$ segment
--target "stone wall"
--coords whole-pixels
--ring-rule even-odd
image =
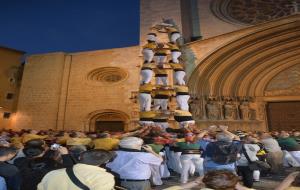
[[[17,107],[18,96],[20,85],[20,81],[22,73],[22,67],[21,65],[22,59],[21,59],[24,54],[24,52],[8,48],[0,47],[0,128],[11,128],[14,126],[15,118],[15,114]],[[12,98],[8,100],[7,96],[8,92],[12,94]],[[4,113],[10,113],[9,118],[4,118]]]
[[[35,55],[28,57],[25,68],[18,108],[17,121],[17,128],[56,129],[60,129],[69,130],[73,129],[80,130],[90,130],[89,121],[94,115],[90,113],[99,112],[102,110],[114,110],[127,114],[130,119],[134,120],[135,115],[132,115],[132,102],[130,98],[133,91],[137,91],[139,78],[139,65],[141,61],[138,56],[139,52],[139,47],[124,48],[67,54],[63,53],[55,53],[40,55]],[[101,73],[104,68],[115,68],[116,72]],[[124,71],[125,75],[119,78],[118,71]],[[133,123],[129,123],[127,129],[133,127]],[[95,75],[91,79],[90,75]],[[93,73],[95,70],[100,72]]]

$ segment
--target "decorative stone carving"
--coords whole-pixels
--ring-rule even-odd
[[[211,4],[211,9],[214,14],[219,18],[228,22],[236,23],[249,24],[255,24],[260,23],[279,18],[286,16],[291,15],[298,11],[298,7],[300,3],[299,1],[289,0],[213,0]]]
[[[270,81],[266,88],[265,93],[264,91],[265,96],[275,96],[296,95],[300,95],[300,64],[298,64],[285,70],[280,73]]]
[[[216,100],[215,98],[211,98],[213,99],[209,99],[208,103],[206,104],[207,116],[209,120],[219,120],[220,118],[221,113],[219,104]]]
[[[239,107],[241,115],[241,119],[245,120],[249,120],[251,118],[251,114],[249,106],[249,102],[247,101],[243,101]]]
[[[228,101],[227,99],[224,105],[224,119],[229,120],[235,120],[236,118],[237,113],[235,112],[237,111],[236,106],[233,102],[232,99],[229,99]]]

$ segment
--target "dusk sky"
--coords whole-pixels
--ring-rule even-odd
[[[0,36],[0,46],[8,47],[24,51],[30,54],[53,52],[58,51],[73,52],[114,48],[137,45],[139,38],[139,0],[2,0],[0,3],[0,21],[1,25]]]

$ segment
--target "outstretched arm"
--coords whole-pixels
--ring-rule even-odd
[[[290,186],[297,176],[298,174],[299,176],[300,172],[293,172],[287,176],[279,185],[279,186],[276,187],[275,190],[284,190],[288,188]]]

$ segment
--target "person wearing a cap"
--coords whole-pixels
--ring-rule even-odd
[[[191,124],[195,124],[195,122],[192,117],[192,115],[189,111],[181,110],[175,110],[174,117],[174,119],[178,122],[179,122],[180,127],[183,128],[184,128]]]
[[[114,180],[114,176],[106,171],[104,168],[99,167],[113,159],[115,155],[111,152],[103,150],[89,150],[91,151],[86,151],[81,154],[80,157],[79,163],[73,166],[71,169],[78,180],[90,190],[110,190],[114,189],[115,182]],[[82,188],[78,187],[70,178],[67,173],[66,168],[63,169],[55,170],[48,173],[42,180],[38,185],[38,190],[82,190]]]
[[[182,65],[178,63],[171,63],[170,65],[174,71],[174,77],[176,86],[177,85],[186,85],[184,78],[186,74],[184,69]]]
[[[190,97],[189,92],[189,90],[187,86],[177,86],[175,87],[176,97],[176,101],[178,106],[180,110],[189,111],[189,106],[188,101]]]
[[[178,58],[182,55],[181,54],[180,50],[178,46],[175,42],[170,42],[168,43],[167,44],[167,45],[169,48],[171,52],[171,58],[173,63],[179,63],[179,62]]]
[[[151,63],[153,61],[154,55],[154,50],[155,50],[157,46],[156,42],[151,41],[147,41],[149,42],[143,46],[142,55],[143,53],[144,60],[144,64]]]
[[[168,84],[168,73],[166,69],[162,68],[156,68],[155,70],[154,68],[155,75],[156,85],[161,86],[159,85],[167,86]]]
[[[156,89],[154,93],[154,110],[158,110],[160,109],[164,111],[166,111],[168,110],[168,106],[169,98],[173,95],[173,91],[169,90],[171,89],[166,89],[161,88],[157,89]]]
[[[144,111],[140,112],[140,116],[138,117],[140,117],[139,124],[143,126],[152,126],[154,124],[153,119],[155,117],[156,113],[155,111],[145,111],[143,112]]]
[[[152,91],[155,87],[155,86],[149,83],[148,84],[144,84],[140,86],[139,91],[139,97],[140,111],[150,111],[151,109],[151,105],[152,99],[151,95]]]
[[[117,157],[111,162],[106,165],[114,172],[120,175],[121,185],[126,188],[132,190],[150,190],[151,188],[150,182],[149,180],[151,176],[151,165],[160,166],[163,160],[161,156],[153,151],[151,147],[147,145],[143,146],[143,140],[139,138],[135,137],[126,137],[121,140],[119,145],[120,149],[116,151]],[[142,147],[145,152],[142,151]]]

